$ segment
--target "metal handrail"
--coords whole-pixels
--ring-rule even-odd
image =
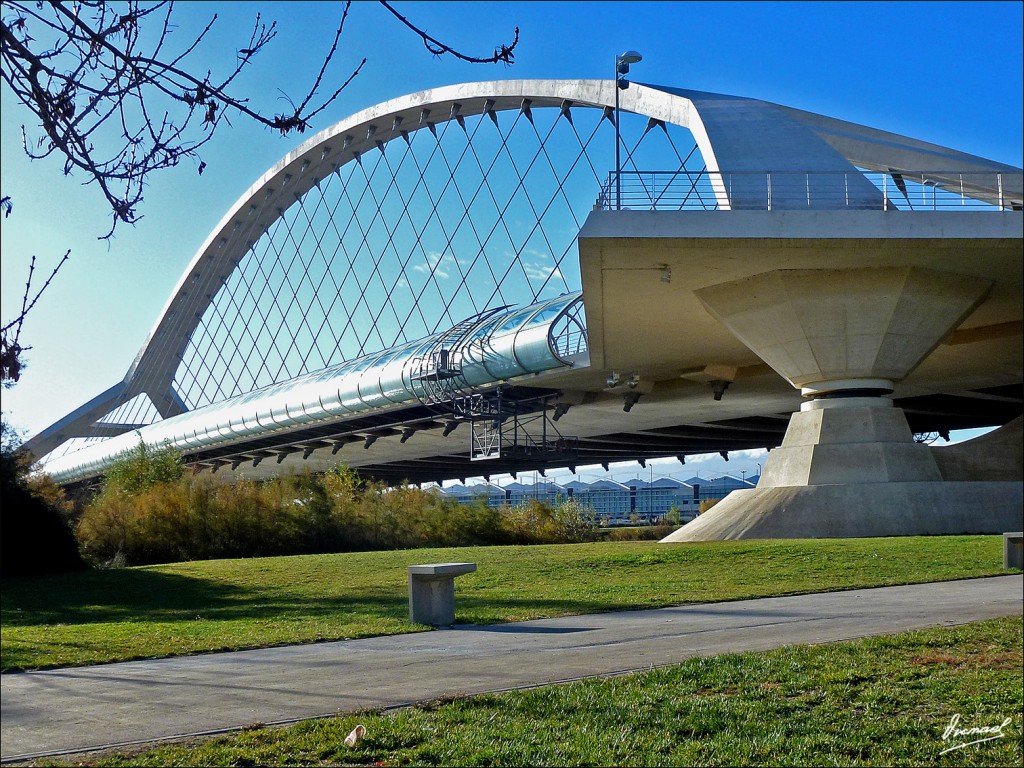
[[[548,332],[549,339],[548,343],[553,355],[566,364],[571,364],[572,357],[589,351],[588,339],[582,294],[579,298],[567,305],[552,322]]]
[[[802,209],[825,210],[848,209],[894,211],[949,211],[953,210],[1024,211],[1024,174],[1013,172],[942,171],[842,172],[746,171],[716,172],[680,170],[672,171],[622,171],[617,179],[613,171],[602,188],[595,208],[614,211],[621,188],[621,209],[640,210],[791,210]]]

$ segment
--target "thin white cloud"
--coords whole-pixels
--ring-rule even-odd
[[[748,449],[746,450],[729,451],[729,461],[763,462],[769,453],[764,449]],[[686,461],[687,465],[711,462],[720,462],[724,461],[719,453],[706,453],[708,454],[686,455]]]
[[[552,264],[539,261],[523,261],[523,267],[527,277],[533,280],[544,280],[552,276],[562,277],[560,270]]]
[[[451,278],[451,265],[456,263],[455,258],[450,254],[441,254],[435,251],[424,253],[425,262],[412,266],[412,271],[424,274],[431,274],[437,279],[441,279],[445,280]]]

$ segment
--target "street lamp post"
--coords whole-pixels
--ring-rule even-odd
[[[631,64],[637,63],[642,60],[642,55],[636,51],[630,50],[615,56],[615,164],[616,186],[616,210],[621,210],[621,174],[620,151],[620,102],[619,91],[628,88],[630,82],[625,78]]]

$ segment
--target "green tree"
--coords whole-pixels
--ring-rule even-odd
[[[67,515],[68,506],[60,490],[50,483],[36,481],[30,474],[31,466],[29,457],[20,449],[20,436],[0,414],[0,575],[7,577],[37,576],[81,569],[85,567],[70,527]]]
[[[133,496],[158,484],[172,482],[182,477],[185,471],[180,452],[168,445],[153,448],[140,440],[138,446],[127,451],[113,463],[107,471],[104,479],[103,494],[117,494],[125,496]]]

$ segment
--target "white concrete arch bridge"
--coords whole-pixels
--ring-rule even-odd
[[[686,537],[863,535],[1021,528],[1022,244],[1024,198],[1021,169],[891,133],[753,99],[634,83],[620,91],[622,170],[610,170],[617,115],[614,81],[544,80],[470,83],[415,93],[362,111],[312,137],[270,169],[233,205],[193,258],[123,380],[27,441],[45,470],[64,484],[89,482],[137,442],[174,445],[197,468],[254,477],[345,462],[365,474],[393,482],[411,482],[759,447],[773,448],[758,489],[737,494],[679,532]],[[978,444],[936,449],[914,441],[911,434],[1008,424]]]

